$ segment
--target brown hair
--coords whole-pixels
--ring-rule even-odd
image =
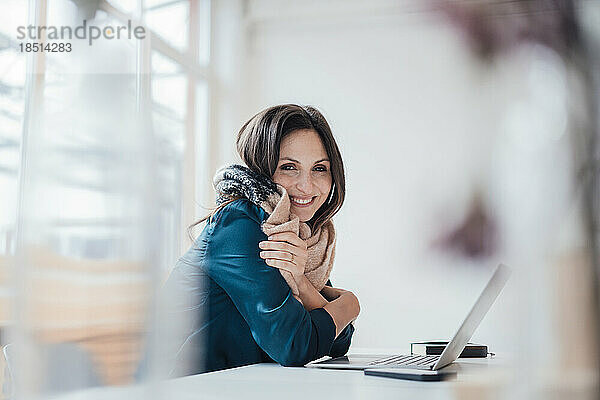
[[[294,131],[307,129],[315,131],[319,136],[330,161],[332,180],[332,188],[327,200],[315,214],[309,224],[314,232],[319,229],[338,212],[342,205],[345,197],[345,175],[342,157],[329,125],[323,115],[315,107],[290,104],[285,104],[268,108],[258,113],[243,125],[237,136],[236,147],[241,158],[248,168],[255,172],[270,178],[274,175],[279,161],[280,144],[283,138]],[[236,199],[232,199],[219,206],[209,215],[191,225],[190,229],[212,216],[223,207]]]

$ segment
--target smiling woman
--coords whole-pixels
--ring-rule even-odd
[[[282,105],[269,108],[258,113],[243,126],[238,135],[237,142],[237,149],[242,159],[250,169],[271,179],[289,190],[297,181],[301,185],[287,191],[291,197],[300,199],[291,205],[297,213],[300,209],[299,205],[311,197],[305,190],[312,190],[317,188],[308,189],[305,185],[317,184],[321,202],[318,207],[311,205],[309,212],[302,211],[302,216],[297,214],[304,223],[308,221],[314,231],[318,230],[324,222],[331,219],[341,208],[345,195],[345,176],[342,158],[329,125],[323,115],[313,107],[302,107],[295,105]],[[328,177],[330,187],[323,187]],[[302,183],[296,180],[309,178]],[[307,171],[312,171],[309,177]]]
[[[282,140],[280,148],[280,158],[277,169],[273,175],[273,181],[283,186],[288,192],[291,202],[291,211],[299,217],[301,222],[308,222],[328,199],[332,186],[332,179],[330,171],[330,160],[317,132],[313,130],[306,129],[304,130],[297,130],[289,134]],[[292,157],[299,157],[299,161]]]
[[[340,208],[344,200],[345,182],[342,158],[326,120],[316,108],[294,105],[282,105],[269,108],[255,115],[239,131],[236,148],[246,166],[234,165],[220,169],[214,178],[218,208],[204,220],[208,222],[194,244],[177,263],[165,286],[167,293],[191,293],[190,297],[166,306],[166,316],[182,316],[192,322],[169,362],[174,376],[205,372],[255,363],[275,361],[286,366],[299,366],[326,355],[341,356],[348,350],[354,329],[351,323],[358,315],[360,309],[357,297],[349,291],[331,287],[329,280],[335,253],[335,232],[331,218]]]

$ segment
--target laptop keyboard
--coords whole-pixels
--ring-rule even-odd
[[[369,365],[378,366],[383,365],[398,366],[418,368],[432,368],[433,364],[439,360],[439,355],[432,356],[412,355],[397,355],[399,356],[394,356],[376,360],[369,363]]]

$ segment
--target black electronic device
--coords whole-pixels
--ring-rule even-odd
[[[411,354],[427,356],[432,355],[441,355],[444,349],[448,345],[448,341],[435,340],[433,341],[428,341],[414,342],[410,344],[411,350]],[[458,358],[486,358],[488,355],[488,346],[480,344],[468,343],[460,354]]]
[[[440,381],[450,379],[456,377],[456,372],[452,371],[434,370],[433,371],[402,368],[374,368],[370,369],[364,369],[364,375],[377,376],[397,379],[421,381]]]

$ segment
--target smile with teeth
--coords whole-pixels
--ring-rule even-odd
[[[294,197],[290,197],[290,199],[293,205],[301,207],[305,207],[311,205],[316,197],[317,196],[305,199]]]

